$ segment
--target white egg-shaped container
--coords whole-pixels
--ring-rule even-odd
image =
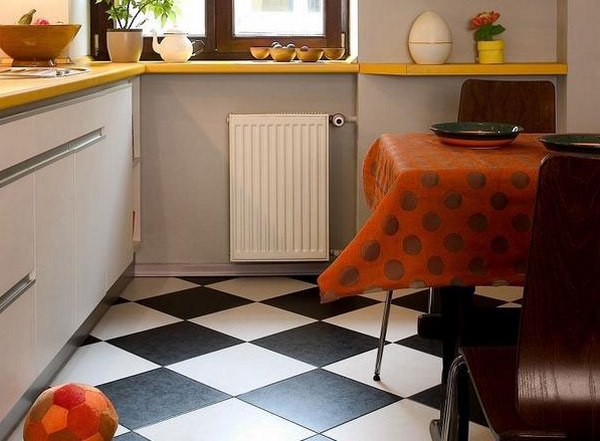
[[[409,49],[412,59],[418,64],[442,64],[446,62],[450,56],[452,48],[452,33],[447,23],[438,13],[431,11],[425,11],[417,17],[412,26],[409,35]]]

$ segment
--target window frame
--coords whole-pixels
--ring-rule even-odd
[[[325,19],[325,36],[278,36],[247,36],[239,37],[233,35],[233,26],[234,0],[206,0],[206,37],[190,35],[190,40],[203,40],[205,47],[203,51],[192,58],[192,60],[242,60],[253,59],[249,51],[250,46],[270,46],[273,41],[278,41],[284,44],[292,42],[298,47],[305,45],[311,47],[347,47],[349,28],[349,13],[348,0],[323,0]],[[106,3],[95,4],[95,0],[90,0],[90,44],[92,57],[97,60],[109,60],[106,45],[106,30],[112,26],[106,14]],[[161,60],[160,56],[152,50],[152,37],[144,37],[144,46],[141,60]]]

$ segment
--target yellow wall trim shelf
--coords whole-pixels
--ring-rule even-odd
[[[566,75],[568,72],[568,65],[560,63],[509,63],[489,65],[485,65],[473,63],[452,63],[436,65],[399,64],[389,63],[360,63],[360,74],[379,75],[414,76],[482,76],[505,75]]]

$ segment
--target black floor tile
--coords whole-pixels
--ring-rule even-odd
[[[438,385],[410,397],[408,398],[419,403],[439,410],[442,396],[442,385]],[[470,386],[469,393],[469,419],[474,422],[483,426],[487,426],[487,422],[479,404],[479,402],[473,389]]]
[[[515,303],[518,304],[523,305],[523,300],[522,298],[517,300],[516,300],[511,303]]]
[[[138,303],[182,319],[189,319],[216,312],[247,304],[252,302],[247,299],[219,291],[204,287],[198,287],[162,295],[141,300]]]
[[[115,407],[120,419],[120,424],[129,429],[135,429],[152,424],[228,399],[228,395],[199,383],[191,379],[164,368],[160,368],[152,371],[101,385],[97,387],[108,396]]]
[[[81,345],[82,346],[84,346],[96,343],[103,341],[91,335],[88,335]]]
[[[179,277],[179,279],[183,280],[203,286],[224,281],[234,277],[219,276],[221,277],[211,276],[206,276],[204,277]]]
[[[408,308],[422,312],[428,312],[429,298],[429,290],[423,290],[411,294],[393,299],[392,303],[398,306]]]
[[[122,435],[118,436],[114,438],[114,441],[148,441],[147,438],[143,437],[140,435],[136,433],[132,432],[129,432]]]
[[[473,301],[473,306],[480,308],[494,308],[507,303],[506,301],[501,300],[476,294],[475,293]]]
[[[416,335],[400,340],[395,343],[404,346],[430,354],[435,356],[442,357],[442,344],[441,340],[426,339]]]
[[[346,297],[330,303],[321,304],[320,298],[319,287],[308,289],[266,300],[262,302],[266,304],[313,318],[319,320],[328,318],[374,304],[380,303],[376,300],[360,296]]]
[[[319,432],[326,430],[393,403],[401,399],[397,396],[322,370],[315,370],[281,382],[250,392],[239,397],[240,399],[307,428]]]
[[[378,344],[378,339],[350,330],[322,322],[317,322],[252,341],[256,345],[293,358],[310,364],[314,366],[321,367],[375,348]]]
[[[219,332],[187,321],[184,321],[108,340],[111,344],[163,366],[171,364],[239,344],[243,341]]]
[[[319,434],[306,439],[306,440],[303,441],[333,441],[332,439]]]
[[[317,280],[319,276],[320,275],[296,275],[292,276],[289,276],[289,278],[298,280],[303,281],[308,283],[317,284]]]
[[[113,305],[116,305],[125,303],[129,303],[130,301],[121,297],[119,297],[114,301]]]

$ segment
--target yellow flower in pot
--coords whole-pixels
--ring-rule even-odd
[[[475,30],[474,37],[477,44],[477,50],[478,52],[477,61],[482,64],[500,64],[504,62],[504,40],[494,40],[494,37],[504,32],[505,28],[499,24],[495,24],[500,17],[500,13],[493,11],[479,13],[469,21],[471,30]]]

